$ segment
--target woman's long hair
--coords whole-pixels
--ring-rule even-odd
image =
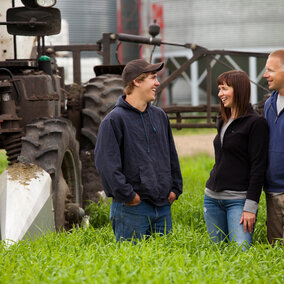
[[[220,74],[217,78],[217,85],[223,85],[225,82],[229,86],[233,88],[234,95],[233,98],[233,104],[236,109],[236,118],[247,113],[250,105],[250,81],[248,76],[245,72],[237,70],[231,70]],[[231,109],[225,107],[221,101],[220,105],[221,109],[221,114],[222,120],[226,123],[231,116]]]

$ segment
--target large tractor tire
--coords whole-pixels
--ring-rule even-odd
[[[69,120],[62,118],[43,118],[26,126],[26,133],[22,140],[22,148],[19,160],[21,161],[33,163],[39,166],[49,173],[52,179],[52,193],[55,216],[55,225],[57,230],[68,230],[72,228],[74,224],[78,224],[81,220],[83,214],[82,205],[81,162],[79,158],[79,144],[76,139],[76,131]]]
[[[83,200],[86,206],[91,200],[96,202],[100,200],[101,196],[100,192],[104,192],[103,191],[99,175],[94,165],[94,152],[99,126],[104,117],[112,110],[116,103],[118,98],[123,92],[123,82],[120,75],[105,74],[94,78],[89,81],[86,86],[86,91],[83,98],[82,123],[81,136],[80,145],[81,143],[80,157],[83,165],[82,178],[84,187]]]

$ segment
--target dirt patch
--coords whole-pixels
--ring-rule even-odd
[[[9,180],[16,180],[23,185],[27,185],[30,183],[31,179],[35,179],[39,178],[39,174],[41,175],[43,174],[43,170],[38,166],[33,164],[24,163],[18,162],[20,163],[15,163],[8,167],[7,169],[9,176]]]
[[[199,134],[197,135],[183,135],[179,136],[179,135],[174,136],[174,139],[176,147],[179,157],[186,156],[190,156],[202,153],[206,153],[212,157],[214,156],[213,139],[215,138],[216,134]]]

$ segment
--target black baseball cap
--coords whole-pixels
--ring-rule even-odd
[[[126,85],[139,76],[144,73],[156,71],[156,72],[160,71],[163,67],[165,63],[161,62],[156,64],[152,64],[148,62],[143,59],[135,59],[137,60],[133,60],[126,64],[126,65],[123,70],[122,74],[122,78],[124,83],[124,85]]]

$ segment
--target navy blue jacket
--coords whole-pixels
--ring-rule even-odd
[[[145,111],[141,112],[137,109],[133,107],[125,101],[125,96],[120,96],[118,102],[115,107],[105,118],[102,122],[99,129],[95,150],[95,165],[99,172],[105,193],[108,197],[112,197],[114,201],[125,203],[131,202],[137,192],[142,200],[147,201],[153,205],[158,206],[169,204],[168,197],[171,190],[178,196],[182,193],[182,180],[180,168],[168,118],[164,111],[154,106],[149,103]]]
[[[249,199],[258,202],[260,197],[265,175],[267,162],[268,142],[268,126],[266,120],[258,115],[251,109],[249,113],[241,116],[237,118],[230,124],[225,132],[223,139],[223,143],[221,146],[220,132],[223,123],[221,119],[217,121],[217,127],[218,133],[214,140],[215,158],[215,164],[210,174],[210,176],[206,184],[206,187],[217,192],[225,190],[240,191],[247,191],[246,199]]]
[[[278,96],[278,92],[274,90],[270,97],[266,102],[264,108],[264,115],[267,120],[269,127],[270,138],[269,143],[268,166],[266,176],[266,180],[264,188],[265,191],[274,192],[284,192],[284,110],[281,111],[279,115],[277,115],[277,111],[276,104]]]

